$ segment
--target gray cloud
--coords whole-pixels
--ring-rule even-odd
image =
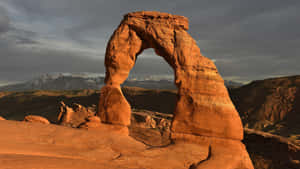
[[[244,81],[263,78],[271,76],[299,74],[300,67],[295,63],[299,63],[300,25],[300,1],[292,0],[262,0],[194,1],[190,0],[182,1],[177,0],[169,1],[154,0],[150,1],[134,0],[114,0],[110,1],[98,0],[3,0],[4,7],[0,7],[0,33],[4,36],[0,39],[1,59],[5,61],[0,63],[1,72],[19,72],[24,73],[57,71],[77,72],[82,71],[103,72],[103,58],[106,44],[113,31],[118,25],[124,14],[132,11],[151,10],[167,12],[188,17],[190,21],[190,28],[189,33],[196,39],[203,54],[208,57],[216,60],[216,64],[221,74],[225,77]],[[140,57],[133,71],[135,73],[172,73],[169,67],[161,60],[150,58],[159,58],[152,51],[144,51],[144,57]],[[10,75],[1,74],[0,79],[6,80]]]
[[[9,18],[7,15],[5,8],[4,8],[0,6],[0,34],[7,31],[9,28],[9,21],[10,23]]]
[[[71,51],[66,51],[50,49],[44,49],[37,46],[29,46],[25,47],[21,45],[6,47],[0,43],[0,48],[1,52],[6,54],[1,56],[0,69],[0,77],[5,77],[5,80],[11,80],[15,81],[20,80],[25,80],[44,73],[53,72],[99,72],[104,71],[103,63],[102,59],[86,59],[84,53],[80,53]]]

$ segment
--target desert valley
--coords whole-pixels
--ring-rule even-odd
[[[0,107],[0,115],[8,120],[14,120],[11,122],[7,122],[9,125],[18,124],[18,126],[27,125],[32,125],[24,122],[12,122],[15,121],[24,121],[25,117],[32,115],[43,117],[52,124],[66,126],[75,130],[96,130],[98,124],[86,127],[85,123],[89,120],[89,116],[95,115],[99,98],[100,90],[95,90],[87,89],[85,90],[78,90],[50,91],[42,90],[18,92],[1,92]],[[289,123],[285,120],[271,121],[271,119],[260,118],[252,119],[246,114],[240,113],[244,126],[245,137],[244,142],[254,165],[258,169],[266,169],[299,168],[300,151],[299,126],[289,127]],[[131,137],[150,147],[167,146],[171,141],[169,138],[169,128],[173,117],[172,113],[175,106],[176,96],[176,90],[164,90],[146,89],[135,87],[123,87],[122,91],[132,107],[131,125],[129,131]],[[259,112],[264,113],[267,118],[269,111],[262,112],[261,108],[254,112],[251,108],[257,106],[261,107],[269,101],[265,100],[257,103],[255,98],[251,100],[247,97],[242,98],[249,90],[242,90],[249,87],[252,90],[268,90],[269,87],[263,87],[258,85],[273,82],[274,84],[272,92],[265,93],[262,97],[267,98],[274,96],[284,98],[288,94],[289,87],[279,85],[277,86],[275,82],[279,83],[283,79],[293,87],[298,85],[296,79],[300,80],[300,77],[285,77],[254,82],[239,88],[229,89],[232,99],[240,97],[240,102],[234,102],[239,111],[257,113]],[[68,123],[62,122],[58,119],[60,113],[65,113],[66,106],[70,112],[74,112]],[[293,116],[292,119],[298,118],[289,108],[281,111],[287,116]],[[300,98],[297,94],[288,96],[296,98],[287,103],[293,107],[297,105],[295,100]],[[284,106],[273,101],[270,106],[273,107]],[[277,93],[276,87],[280,88],[286,87],[284,92]],[[46,129],[47,124],[35,124]],[[2,133],[8,132],[7,127],[4,127]],[[44,123],[38,120],[32,120],[31,122]],[[277,111],[274,111],[272,116],[276,116]],[[247,100],[249,104],[241,104]],[[289,132],[279,132],[289,130]],[[63,106],[61,102],[66,103]],[[41,131],[36,131],[37,134]]]

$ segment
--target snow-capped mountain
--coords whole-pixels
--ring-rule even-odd
[[[36,90],[69,90],[92,89],[100,89],[104,84],[105,74],[87,73],[53,73],[51,74],[45,74],[33,79],[26,82],[10,85],[0,87],[0,91],[15,91]],[[176,89],[173,80],[173,76],[169,75],[153,75],[149,76],[135,75],[131,75],[125,82],[122,86],[132,86],[145,88],[156,89]],[[243,85],[238,83],[230,81],[225,81],[225,85],[237,87]]]
[[[94,75],[81,73],[81,74],[59,73],[57,74],[45,74],[26,82],[0,87],[0,91],[13,91],[34,90],[67,90],[86,89],[99,89],[104,83],[104,75]]]

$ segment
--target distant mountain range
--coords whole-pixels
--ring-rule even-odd
[[[91,89],[100,89],[104,84],[104,74],[97,74],[81,73],[77,74],[65,73],[58,73],[56,74],[45,74],[31,80],[25,82],[3,86],[0,87],[0,91],[15,91],[38,90],[70,90]],[[145,88],[152,89],[176,89],[176,88],[173,82],[173,79],[166,75],[158,76],[146,76],[145,77],[139,76],[140,77],[135,76],[128,78],[122,86],[132,86]],[[244,85],[238,82],[230,81],[225,81],[225,86],[232,88],[238,87]]]

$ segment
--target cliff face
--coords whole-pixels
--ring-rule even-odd
[[[231,98],[240,114],[243,121],[244,125],[250,128],[254,128],[279,134],[284,136],[299,137],[295,134],[299,133],[300,125],[300,76],[290,76],[292,77],[287,77],[268,79],[259,81],[255,81],[247,85],[234,89],[230,89]]]
[[[246,145],[250,156],[256,169],[296,169],[300,168],[300,147],[292,142],[290,140],[280,136],[274,135],[268,133],[245,128],[244,130],[245,134],[244,142]]]

